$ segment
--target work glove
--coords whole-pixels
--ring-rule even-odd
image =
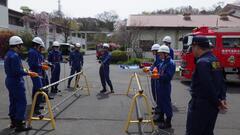
[[[37,74],[39,73],[34,72],[28,71],[28,75],[33,78],[40,76]]]
[[[44,64],[43,66],[42,64],[42,70],[48,70],[49,68],[49,66]]]
[[[150,70],[148,69],[150,68],[144,67],[143,70],[144,73],[149,73]]]

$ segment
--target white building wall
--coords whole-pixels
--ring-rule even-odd
[[[9,21],[8,18],[8,7],[6,7],[2,5],[0,5],[0,28],[8,28]]]
[[[18,26],[9,24],[8,26],[9,30],[16,32],[24,31],[25,29],[25,27]]]
[[[154,43],[163,44],[162,39],[166,36],[168,35],[169,36],[172,38],[172,48],[177,49],[177,50],[182,49],[182,45],[180,41],[179,42],[179,38],[180,38],[186,34],[191,32],[191,30],[172,30],[164,29],[161,29],[157,30],[144,30],[140,31],[140,32],[138,40],[150,40],[154,42]]]

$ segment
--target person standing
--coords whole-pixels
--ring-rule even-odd
[[[109,74],[110,74],[109,65],[110,65],[111,55],[109,52],[109,48],[110,48],[109,44],[105,43],[103,45],[103,54],[100,58],[100,61],[99,61],[101,65],[99,71],[101,82],[103,89],[99,92],[101,93],[105,93],[107,91],[106,86],[106,81],[109,86],[112,94],[113,93],[114,93],[112,82],[111,82]]]
[[[214,135],[214,129],[217,117],[219,110],[227,110],[226,95],[226,88],[223,75],[222,69],[218,60],[212,53],[210,47],[209,40],[204,36],[193,36],[191,43],[192,51],[196,60],[196,68],[192,77],[192,81],[190,93],[192,98],[191,99],[188,106],[187,120],[186,131],[186,135]]]
[[[9,99],[10,103],[9,108],[9,115],[11,122],[10,128],[15,128],[15,131],[18,132],[27,131],[31,129],[31,127],[26,127],[25,120],[25,115],[27,102],[26,98],[24,82],[23,76],[24,76],[28,75],[32,77],[37,77],[38,75],[37,73],[29,71],[24,70],[19,53],[21,52],[21,48],[23,44],[23,42],[21,38],[17,36],[12,36],[9,41],[10,48],[9,50],[5,56],[4,61],[4,67],[6,76],[5,83],[9,93]]]
[[[176,66],[170,55],[170,50],[168,46],[164,45],[162,45],[159,49],[158,51],[162,64],[160,64],[158,68],[159,76],[159,88],[157,93],[157,97],[158,99],[157,104],[161,111],[160,120],[161,118],[161,123],[159,123],[158,127],[161,129],[165,129],[170,128],[172,127],[171,122],[173,116],[171,98],[171,91],[172,87],[171,84],[171,80],[172,80],[176,70]],[[165,120],[164,116],[165,114],[166,118]]]
[[[151,78],[151,83],[152,95],[154,100],[156,104],[155,108],[153,108],[154,110],[154,114],[153,118],[154,122],[162,122],[163,120],[161,116],[162,116],[161,110],[160,109],[157,105],[157,93],[159,88],[159,84],[157,79]],[[158,68],[159,66],[162,62],[159,56],[158,51],[160,47],[160,45],[158,44],[154,44],[151,48],[152,53],[155,59],[153,64],[150,68],[150,70],[149,68],[150,72],[152,72],[154,68]]]
[[[60,62],[64,61],[63,60],[61,52],[59,51],[60,47],[60,45],[58,41],[54,41],[52,46],[52,50],[49,52],[48,56],[48,60],[53,66],[53,68],[51,68],[51,83],[53,83],[59,81],[60,77],[60,70],[61,72],[60,66]],[[57,84],[53,86],[52,85],[51,92],[51,93],[55,93],[56,94],[57,92],[61,92],[58,88],[58,84]]]
[[[39,54],[40,53],[39,50],[41,45],[45,45],[44,44],[41,38],[37,37],[34,37],[32,41],[32,47],[28,52],[28,62],[29,68],[30,70],[35,72],[39,74],[39,77],[35,77],[31,78],[33,83],[32,94],[32,99],[33,99],[35,95],[38,90],[43,87],[42,81],[41,77],[42,79],[43,70],[47,70],[48,68],[47,66],[43,65],[42,66],[41,57]],[[36,115],[40,115],[41,114],[40,109],[44,108],[41,106],[40,105],[42,101],[42,97],[38,95],[36,103],[34,110],[34,112]]]
[[[75,50],[71,52],[70,53],[69,59],[69,63],[71,67],[71,71],[70,76],[81,71],[82,70],[83,62],[84,62],[83,59],[83,55],[80,51],[81,49],[81,45],[80,43],[76,43],[75,48]],[[66,87],[70,88],[70,86],[72,78],[71,77],[68,81],[68,86]]]
[[[164,45],[168,46],[170,50],[170,55],[173,60],[174,58],[174,51],[171,46],[172,42],[172,38],[169,36],[165,36],[162,41],[163,41]]]
[[[39,52],[40,58],[40,62],[41,60],[42,65],[46,65],[47,66],[52,67],[50,63],[49,65],[49,63],[45,61],[45,58],[43,54],[45,50],[45,46],[43,43],[41,46],[40,44]],[[41,78],[43,86],[45,86],[49,85],[49,79],[46,71],[44,70],[42,70],[42,78]],[[48,96],[48,97],[50,100],[55,99],[53,97],[49,96],[49,92],[48,89],[45,89],[44,91]]]

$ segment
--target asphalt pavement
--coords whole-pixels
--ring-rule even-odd
[[[124,131],[124,126],[126,122],[129,109],[133,93],[131,91],[129,96],[125,96],[131,75],[135,72],[142,74],[140,70],[125,70],[120,68],[119,65],[111,65],[110,70],[111,78],[114,86],[115,94],[99,94],[101,87],[99,73],[99,66],[93,50],[84,57],[84,73],[87,77],[87,78],[91,92],[91,96],[87,96],[86,89],[86,84],[82,79],[79,85],[84,87],[84,90],[78,93],[82,95],[79,97],[74,96],[53,111],[56,118],[56,129],[53,130],[50,123],[45,121],[33,121],[32,125],[34,129],[26,133],[22,133],[19,135],[96,135],[127,135]],[[240,122],[239,118],[240,114],[240,81],[235,82],[227,82],[228,90],[227,97],[230,108],[226,114],[219,114],[215,130],[216,135],[240,135]],[[173,125],[172,129],[164,131],[159,131],[159,134],[168,135],[166,134],[184,135],[186,123],[187,104],[190,99],[189,90],[189,83],[183,83],[179,80],[175,79],[172,82],[172,102],[174,110]],[[9,103],[8,98],[8,93],[4,83],[5,76],[2,64],[0,66],[0,86],[2,86],[0,90],[0,135],[16,134],[13,131],[7,128],[9,123],[8,114],[8,107]],[[51,102],[53,106],[72,93],[72,90],[66,88],[67,82],[60,83],[60,87],[62,92],[54,97],[56,98]],[[151,125],[146,124],[141,127],[146,133],[139,133],[138,125],[134,124],[131,124],[128,134],[133,135],[143,134],[151,135]],[[28,106],[31,107],[31,79],[27,77],[25,80],[26,92],[28,99]],[[149,95],[149,83],[145,77],[140,78],[145,94],[149,97],[149,101],[151,104],[151,99]],[[68,77],[70,70],[70,68],[68,64],[61,64],[61,78]],[[142,112],[145,117],[146,114],[146,109],[142,106]],[[134,80],[134,82],[131,89],[137,89],[137,86]],[[134,112],[133,118],[137,117],[135,112]]]

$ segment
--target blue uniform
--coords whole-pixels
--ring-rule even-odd
[[[152,79],[151,77],[151,86],[153,98],[156,103],[157,103],[157,100],[156,95],[157,91],[159,88],[159,84],[157,80],[158,79]],[[152,66],[150,68],[151,73],[156,66],[158,68],[162,62],[159,56],[160,55],[155,55],[155,60]],[[158,106],[155,111],[157,112],[161,111],[158,109],[157,110]]]
[[[192,98],[189,103],[188,109],[187,122],[187,128],[186,135],[211,135],[215,134],[213,132],[218,112],[218,106],[220,102],[220,100],[225,100],[226,96],[226,85],[225,87],[222,71],[220,64],[217,59],[211,52],[207,52],[201,56],[196,60],[196,68],[192,78],[192,81],[190,93],[192,97]]]
[[[174,61],[174,50],[170,47],[169,46],[170,50],[170,56]]]
[[[53,68],[51,70],[51,83],[53,83],[59,81],[60,77],[60,62],[62,62],[63,58],[62,59],[62,55],[60,51],[53,50],[49,52],[48,56],[48,60],[51,64],[52,62]],[[54,92],[56,93],[57,88],[58,84],[54,86],[54,90],[55,90]]]
[[[70,53],[70,59],[69,63],[71,67],[71,71],[70,75],[72,75],[77,72],[80,72],[82,68],[83,64],[83,56],[81,52],[77,50],[76,50]],[[68,86],[70,86],[70,85],[72,78],[70,78],[68,82]]]
[[[37,49],[31,48],[28,53],[28,60],[29,70],[34,72],[38,73],[39,77],[37,77],[31,78],[33,83],[32,94],[32,98],[34,98],[34,96],[39,89],[43,87],[42,80],[42,72],[43,74],[42,69],[41,56],[39,55],[39,51],[35,50]],[[36,110],[37,108],[37,106],[38,108],[41,101],[41,97],[38,97],[37,99],[36,106]]]
[[[171,81],[175,73],[176,67],[176,66],[173,60],[169,57],[170,58],[165,59],[159,67],[158,69],[160,77],[159,80],[159,88],[157,93],[157,97],[158,99],[157,104],[163,114],[164,113],[167,117],[169,119],[171,119],[173,115],[172,111],[171,96]]]
[[[105,91],[106,89],[106,81],[109,86],[111,91],[112,89],[113,91],[113,88],[112,83],[109,76],[109,67],[111,58],[111,54],[110,53],[106,51],[107,52],[104,52],[103,56],[100,58],[101,64],[99,72],[102,86]]]
[[[49,85],[49,81],[48,76],[46,72],[47,71],[42,70],[42,85],[45,86]],[[39,52],[41,64],[42,63],[44,62],[44,58],[43,54],[42,54]]]
[[[6,78],[5,83],[7,88],[9,92],[9,101],[10,99],[9,114],[10,118],[14,120],[21,121],[25,120],[25,114],[27,102],[26,99],[24,81],[23,76],[25,76],[28,74],[24,71],[21,60],[19,56],[14,50],[10,49],[5,56],[4,63],[4,67],[6,75]]]

